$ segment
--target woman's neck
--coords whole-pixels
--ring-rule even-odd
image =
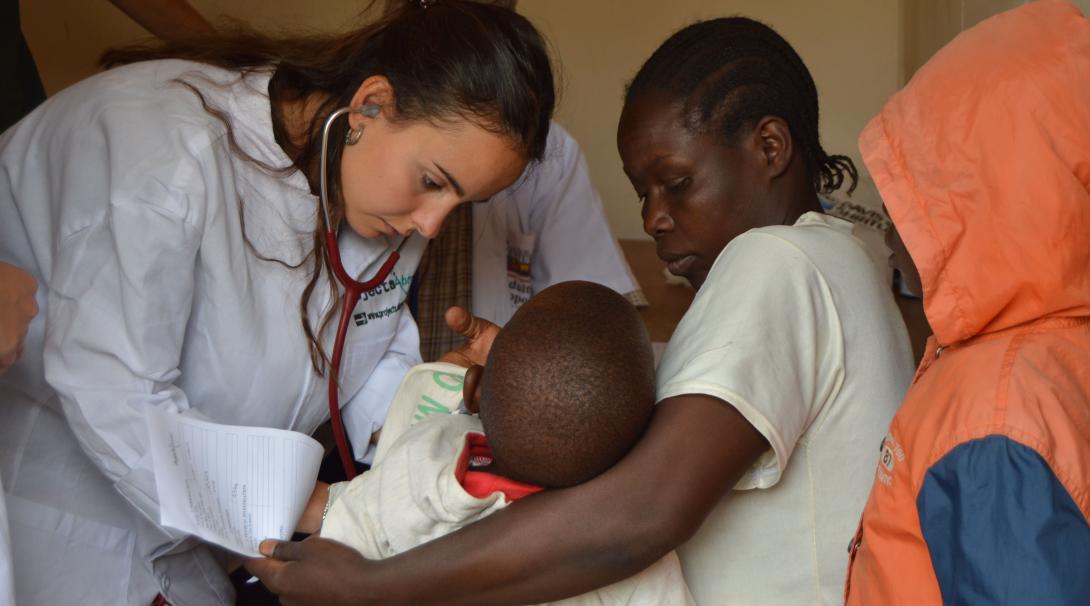
[[[779,192],[783,200],[784,215],[781,221],[782,225],[793,225],[804,214],[811,212],[823,212],[822,207],[812,181],[805,170],[800,170],[802,162],[794,162],[788,173],[784,174],[781,183],[782,191]]]

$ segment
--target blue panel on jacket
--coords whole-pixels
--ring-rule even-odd
[[[922,532],[927,544],[945,604],[1026,604],[1032,606],[1090,604],[1090,526],[1046,462],[1033,450],[1005,436],[997,435],[962,443],[929,469],[917,500]]]

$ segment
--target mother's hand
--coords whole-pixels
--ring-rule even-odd
[[[469,340],[460,347],[442,356],[439,361],[454,364],[468,368],[473,365],[484,365],[493,342],[500,331],[499,326],[487,320],[474,316],[466,309],[456,306],[448,309],[445,314],[445,321],[451,330],[464,336]]]
[[[278,595],[282,606],[332,606],[345,605],[358,606],[367,602],[361,601],[361,596],[367,595],[367,588],[358,586],[361,579],[360,570],[367,566],[367,561],[356,551],[339,543],[313,536],[301,542],[265,540],[261,545],[261,552],[270,558],[248,560],[245,565],[248,570],[260,579],[269,590]]]

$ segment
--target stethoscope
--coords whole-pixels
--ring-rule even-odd
[[[354,281],[343,268],[339,252],[336,226],[332,225],[327,199],[328,140],[330,129],[335,120],[343,115],[354,112],[369,115],[363,108],[343,107],[333,112],[326,120],[323,130],[320,163],[320,201],[326,228],[325,243],[331,266],[337,280],[345,289],[342,310],[329,369],[328,386],[328,398],[331,423],[337,448],[347,478],[352,479],[356,476],[354,460],[344,428],[339,403],[338,391],[339,387],[338,378],[346,335],[352,313],[363,293],[381,284],[387,279],[400,257],[400,251],[410,237],[405,236],[372,278],[364,282]]]

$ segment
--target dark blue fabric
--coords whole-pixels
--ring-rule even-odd
[[[31,111],[46,98],[44,90],[34,61],[22,33],[18,0],[3,0],[0,4],[0,134]]]
[[[1090,526],[1046,462],[1033,450],[1005,436],[996,435],[960,444],[930,468],[916,501],[923,535],[926,541],[945,604],[1011,604],[1036,606],[1090,604]]]

